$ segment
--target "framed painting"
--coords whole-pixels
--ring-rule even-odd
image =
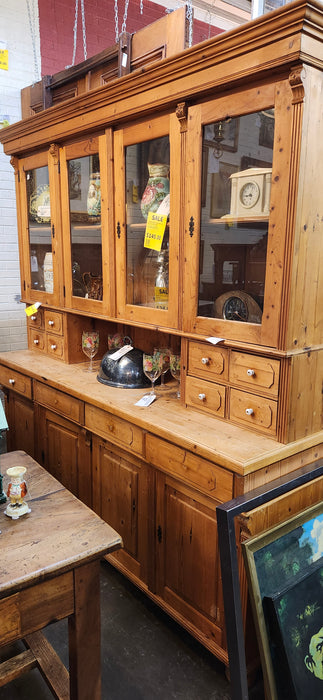
[[[318,505],[310,508],[287,521],[243,543],[242,548],[248,582],[250,596],[262,665],[266,691],[271,700],[283,700],[287,697],[294,697],[298,700],[306,696],[299,695],[289,696],[281,688],[281,674],[276,673],[275,645],[271,639],[268,622],[272,618],[268,616],[268,599],[274,600],[276,596],[289,589],[301,579],[309,576],[313,572],[313,568],[323,555],[323,502]],[[306,615],[313,605],[310,589],[308,595],[303,598],[304,607],[303,612],[298,614]],[[303,665],[302,669],[310,685],[313,680],[303,658]],[[323,698],[323,677],[321,683],[321,693]],[[320,696],[307,694],[307,698]],[[266,607],[267,617],[266,619],[264,607]],[[320,592],[322,598],[323,587]],[[323,619],[320,626],[323,627]]]
[[[292,583],[279,592],[271,596],[264,596],[263,605],[278,697],[300,700],[323,697],[323,556],[320,559],[312,564],[306,573],[296,576]]]

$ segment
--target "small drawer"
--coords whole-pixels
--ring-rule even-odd
[[[146,434],[146,458],[151,464],[176,477],[184,481],[195,485],[198,489],[208,493],[217,498],[218,501],[225,502],[231,499],[233,494],[233,475],[228,471],[202,458],[196,456],[186,450],[165,441],[150,434]]]
[[[217,416],[224,417],[225,413],[225,396],[226,388],[222,385],[190,377],[186,377],[185,386],[185,398],[186,404],[192,407],[197,408],[209,413],[216,414]]]
[[[42,309],[38,309],[38,311],[27,318],[27,325],[30,329],[34,329],[43,330],[44,328],[44,314]]]
[[[84,421],[84,403],[77,399],[60,391],[39,382],[35,380],[34,387],[34,398],[37,403],[51,409],[56,412],[77,423],[83,425]]]
[[[58,312],[54,312],[47,309],[44,315],[44,324],[45,330],[59,335],[63,335],[63,315]]]
[[[137,454],[142,456],[143,448],[143,435],[140,428],[99,408],[86,404],[85,407],[85,427],[101,437],[115,444],[120,445]]]
[[[199,377],[202,377],[211,380],[222,380],[227,381],[228,377],[228,351],[224,348],[217,347],[210,345],[193,342],[189,342],[188,374]]]
[[[36,330],[37,329],[31,329],[29,333],[29,345],[30,349],[39,351],[44,352],[45,350],[45,344],[46,337],[44,332]]]
[[[59,359],[64,359],[64,339],[54,335],[46,334],[46,340],[47,354],[51,356],[56,357]]]
[[[277,411],[277,402],[266,398],[233,389],[230,389],[230,419],[242,425],[256,428],[272,435],[276,435]]]
[[[279,360],[271,359],[250,354],[232,351],[230,358],[230,368],[229,373],[230,383],[238,384],[250,389],[259,389],[273,396],[278,396],[280,363]]]
[[[1,384],[30,399],[32,395],[32,382],[31,378],[17,372],[5,366],[1,365],[0,368],[0,384]]]

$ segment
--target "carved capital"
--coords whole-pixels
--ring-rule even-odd
[[[176,110],[176,115],[180,123],[180,133],[186,132],[187,130],[187,103],[183,102],[177,105]]]
[[[12,156],[10,160],[10,163],[14,170],[16,176],[18,173],[18,167],[19,161],[17,157],[13,156]]]
[[[54,143],[50,145],[49,149],[49,153],[50,155],[53,159],[55,165],[57,165],[59,162],[59,146],[56,144]]]
[[[289,82],[292,89],[292,95],[293,93],[292,102],[294,104],[299,103],[303,101],[304,97],[304,88],[302,78],[303,64],[298,64],[300,65],[294,67],[290,72],[289,77]]]

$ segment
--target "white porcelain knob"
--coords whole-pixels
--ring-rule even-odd
[[[200,393],[198,396],[199,400],[203,401],[203,399],[204,401],[206,397],[205,393]]]
[[[56,344],[51,344],[51,350],[56,350],[57,346]]]
[[[16,384],[15,383],[15,379],[11,378],[9,380],[9,384],[12,385]]]
[[[54,327],[54,321],[53,320],[49,320],[48,323],[48,325],[52,327],[53,325]]]
[[[251,369],[248,369],[247,371],[247,375],[250,376],[254,376],[255,374],[255,370]]]
[[[35,321],[37,317],[35,316],[37,315],[33,315],[30,317],[31,321]]]
[[[201,360],[202,364],[207,365],[209,362],[209,358],[207,357],[203,357]]]
[[[39,341],[40,340],[36,339],[33,341],[35,345],[38,345],[39,343]]]
[[[247,408],[245,412],[247,413],[245,414],[249,416],[253,415],[254,411],[252,408]]]

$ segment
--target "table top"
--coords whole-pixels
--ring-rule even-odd
[[[34,460],[22,450],[0,455],[0,472],[3,477],[3,489],[6,493],[7,476],[6,471],[9,467],[21,465],[27,468],[25,476],[28,492],[25,499],[31,511],[14,521],[4,513],[7,504],[0,504],[0,598],[58,574],[62,573],[101,557],[123,546],[121,536],[85,505],[81,502]]]

